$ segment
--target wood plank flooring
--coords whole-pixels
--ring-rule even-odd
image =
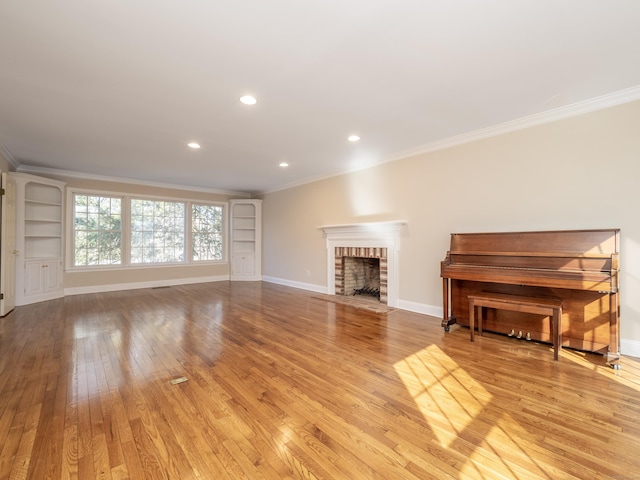
[[[468,328],[454,326],[445,334],[438,319],[397,309],[384,314],[327,301],[310,292],[259,282],[218,282],[194,285],[77,296],[21,307],[0,320],[0,479],[444,479],[625,479],[640,478],[640,359],[624,357],[619,372],[606,367],[602,356],[564,349],[554,363],[551,346],[487,334],[470,345]],[[170,380],[183,376],[189,381],[173,385]]]

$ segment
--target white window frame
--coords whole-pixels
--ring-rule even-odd
[[[229,239],[228,230],[229,202],[209,201],[199,199],[143,195],[111,191],[71,188],[67,188],[67,220],[66,224],[65,261],[66,270],[72,272],[110,270],[122,270],[152,268],[165,268],[228,263]],[[131,263],[131,199],[185,203],[185,260],[180,262],[154,263]],[[78,266],[74,265],[75,253],[75,222],[74,215],[75,195],[85,195],[122,198],[121,211],[121,229],[122,263],[118,265],[104,265]],[[222,207],[222,233],[223,249],[222,260],[193,260],[192,239],[192,204],[218,206]]]

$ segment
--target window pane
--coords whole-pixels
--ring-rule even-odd
[[[184,202],[176,202],[145,200],[131,199],[131,206],[132,215],[131,224],[131,264],[148,263],[164,263],[184,261],[184,228],[185,206]]]
[[[223,247],[222,243],[223,225],[222,226],[223,213],[222,206],[192,204],[192,259],[195,261],[202,261],[221,260],[223,257]]]
[[[121,198],[90,195],[74,195],[74,266],[83,266],[113,264],[121,264]]]

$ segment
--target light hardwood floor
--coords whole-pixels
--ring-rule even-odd
[[[460,478],[559,479],[640,478],[640,359],[623,357],[621,371],[606,368],[602,356],[564,349],[554,363],[551,346],[487,334],[470,345],[468,329],[456,326],[445,334],[438,319],[398,310],[383,314],[323,300],[311,293],[268,283],[220,282],[195,285],[76,296],[18,308],[0,322],[0,479],[124,479],[425,479]],[[173,386],[170,381],[183,375],[189,380]]]

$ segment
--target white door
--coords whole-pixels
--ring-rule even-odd
[[[1,187],[4,191],[4,195],[0,197],[1,206],[0,235],[0,293],[2,293],[2,299],[0,299],[0,316],[4,316],[14,309],[15,305],[15,290],[16,278],[15,274],[16,262],[16,220],[16,183],[14,179],[7,175],[7,173],[1,173]]]

